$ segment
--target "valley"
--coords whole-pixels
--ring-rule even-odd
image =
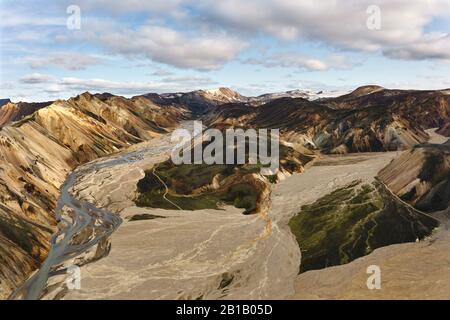
[[[149,154],[134,164],[121,165],[94,172],[74,186],[73,191],[81,198],[119,213],[124,222],[111,238],[112,249],[108,256],[97,262],[83,267],[82,290],[68,292],[65,299],[240,299],[253,298],[282,299],[294,294],[293,282],[297,276],[300,254],[298,246],[288,227],[287,223],[301,206],[332,190],[358,179],[370,182],[381,168],[395,157],[395,153],[380,153],[343,156],[325,156],[312,165],[302,174],[295,174],[274,186],[271,196],[271,206],[268,212],[255,215],[243,215],[241,210],[228,206],[219,211],[209,209],[192,211],[143,208],[136,207],[132,201],[137,182],[146,169],[162,159]],[[110,200],[111,190],[116,190],[115,194],[128,195],[128,200],[121,199],[122,208]],[[148,214],[152,219],[129,221],[132,216]],[[131,177],[123,182],[123,176]],[[116,176],[113,172],[124,172]]]
[[[64,317],[80,302],[76,317],[138,312],[166,317],[274,317],[287,312],[301,317],[307,308],[298,300],[421,300],[450,298],[450,0],[394,0],[390,1],[232,0],[108,0],[48,1],[0,0],[0,306],[11,305],[13,314],[38,308],[19,308],[29,300],[34,305],[50,303],[53,314],[62,305]],[[318,301],[312,301],[313,312],[338,314],[337,308],[318,308]],[[403,314],[421,306],[413,302],[412,308],[401,307]]]
[[[416,92],[390,91],[380,87],[363,87],[345,96],[310,100],[297,97],[298,92],[255,98],[245,97],[228,89],[160,95],[150,94],[128,99],[107,94],[84,94],[66,101],[56,101],[2,128],[2,158],[12,160],[3,163],[2,180],[14,184],[0,211],[0,249],[8,253],[0,266],[4,298],[19,299],[257,299],[347,298],[345,291],[325,290],[328,286],[351,286],[351,297],[367,297],[362,261],[371,261],[376,257],[386,257],[386,272],[390,272],[390,253],[404,247],[432,256],[445,249],[448,198],[442,197],[448,190],[448,155],[446,138],[440,134],[446,127],[449,115],[448,95],[438,92]],[[280,170],[273,177],[258,174],[259,166],[175,166],[168,160],[173,146],[169,134],[175,127],[190,128],[192,123],[186,119],[203,119],[209,126],[222,130],[236,124],[243,128],[281,128],[281,149]],[[81,290],[68,290],[65,270],[72,265],[82,266]],[[330,270],[355,273],[338,285]],[[429,106],[417,109],[424,117],[412,116],[407,112],[415,106],[414,101]],[[394,297],[403,290],[395,287],[384,295]],[[422,294],[442,297],[430,288]],[[46,152],[45,144],[52,144],[53,153]],[[423,243],[430,243],[430,249],[424,249]],[[304,232],[316,228],[318,233]],[[326,242],[331,235],[335,243]]]

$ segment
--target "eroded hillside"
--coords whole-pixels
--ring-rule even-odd
[[[258,107],[253,107],[249,104],[235,103],[224,108],[215,108],[206,119],[210,125],[217,126],[243,124],[253,127],[280,128],[282,136],[285,140],[303,145],[312,149],[319,149],[327,153],[372,152],[377,151],[391,151],[411,148],[415,145],[426,142],[430,136],[423,130],[438,127],[445,135],[450,119],[450,96],[440,91],[413,91],[389,90],[378,87],[364,87],[342,97],[323,99],[316,101],[310,101],[300,98],[283,98],[275,100]]]
[[[0,130],[0,246],[0,298],[5,298],[35,270],[45,258],[49,249],[49,240],[57,225],[54,214],[55,205],[59,195],[59,189],[67,174],[77,165],[108,154],[130,145],[156,136],[174,127],[185,115],[188,111],[180,107],[162,106],[142,97],[127,99],[115,96],[99,97],[86,93],[66,101],[59,100],[16,122]]]
[[[420,210],[427,212],[443,211],[449,208],[450,204],[450,146],[445,144],[441,145],[434,145],[429,144],[422,145],[404,153],[393,161],[385,168],[379,174],[381,180],[396,194],[404,200],[410,203]]]
[[[8,101],[4,105],[0,103],[0,126],[7,125],[9,123],[20,120],[25,117],[33,113],[38,110],[47,106],[53,102],[33,103],[28,103],[24,102],[14,103],[10,102],[8,98]]]

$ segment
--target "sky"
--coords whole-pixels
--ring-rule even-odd
[[[9,98],[14,101],[43,101],[68,98],[84,92],[108,92],[128,97],[151,92],[162,93],[228,87],[250,96],[271,92],[294,90],[331,90],[346,91],[362,85],[375,84],[390,88],[427,89],[450,88],[450,0],[223,0],[219,1],[207,0],[69,0],[0,0],[0,98]]]

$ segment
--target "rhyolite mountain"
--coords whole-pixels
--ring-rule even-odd
[[[25,102],[13,103],[8,100],[6,103],[0,107],[0,126],[3,126],[11,122],[17,121],[33,113],[38,110],[47,106],[53,102],[33,103],[27,103]]]
[[[17,121],[0,129],[0,298],[5,298],[30,275],[32,271],[38,268],[48,253],[51,235],[56,231],[56,222],[54,213],[56,202],[59,196],[59,189],[68,173],[78,165],[139,142],[153,138],[172,129],[189,111],[180,107],[176,108],[158,105],[142,96],[129,99],[113,96],[102,99],[88,93],[66,100],[59,100]]]
[[[127,99],[107,93],[99,94],[85,93],[70,99],[44,103],[7,103],[0,108],[0,298],[6,298],[44,261],[50,246],[50,239],[57,227],[54,212],[59,193],[59,189],[69,172],[81,164],[168,132],[177,126],[181,120],[198,118],[208,125],[223,128],[232,125],[243,127],[280,128],[282,139],[299,151],[336,153],[393,150],[411,148],[428,140],[425,129],[438,127],[440,133],[449,136],[449,90],[430,91],[390,90],[374,86],[360,88],[344,96],[333,98],[323,96],[313,100],[309,94],[296,91],[279,94],[271,94],[253,98],[243,96],[229,89],[203,90],[185,93],[161,94],[146,94]],[[384,179],[398,194],[414,204],[427,206],[435,196],[447,190],[447,185],[435,176],[424,182],[414,184],[414,175],[399,184],[387,175]],[[421,160],[421,164],[428,168],[428,160]],[[420,152],[415,149],[410,152]]]
[[[328,153],[387,151],[412,148],[414,145],[426,142],[429,138],[425,130],[432,128],[439,128],[438,132],[448,136],[448,130],[450,119],[450,96],[444,91],[389,90],[384,88],[371,86],[358,89],[347,95],[334,98],[327,98],[311,101],[301,98],[292,98],[288,97],[274,100],[257,107],[242,103],[234,103],[224,108],[217,107],[210,112],[206,118],[208,124],[214,126],[238,125],[251,127],[266,128],[279,128],[283,139]]]

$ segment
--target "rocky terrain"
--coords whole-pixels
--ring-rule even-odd
[[[6,103],[0,107],[0,127],[12,122],[20,120],[25,117],[32,114],[34,112],[51,104],[53,102],[35,103],[24,103],[26,102],[14,103],[10,102],[9,99]]]
[[[424,144],[426,145],[420,145],[409,151],[407,151],[390,163],[387,167],[380,171],[379,177],[388,187],[391,190],[402,199],[422,211],[430,213],[447,210],[450,205],[450,145]]]
[[[66,101],[57,101],[20,120],[2,128],[0,132],[0,248],[2,254],[0,260],[0,297],[5,298],[34,270],[38,268],[48,253],[50,236],[55,232],[57,223],[54,211],[59,194],[59,189],[68,173],[79,164],[101,157],[125,147],[157,136],[175,126],[187,110],[156,105],[152,102],[141,97],[129,100],[119,97],[110,97],[103,101],[91,94],[86,93]]]
[[[387,196],[397,207],[410,212],[410,217],[403,220],[409,224],[394,232],[384,234],[388,236],[406,236],[409,228],[420,228],[410,236],[417,237],[415,242],[411,237],[407,243],[391,245],[376,249],[373,253],[344,265],[302,273],[296,280],[296,293],[290,298],[297,299],[449,299],[448,289],[450,285],[447,265],[450,258],[448,254],[450,233],[448,228],[450,215],[448,182],[450,177],[449,172],[449,140],[435,134],[435,128],[428,131],[432,136],[431,143],[419,145],[396,156],[377,175],[377,182],[382,184]],[[382,290],[367,290],[365,282],[367,278],[366,268],[371,265],[379,266],[382,271]],[[400,211],[390,207],[388,219],[394,218]],[[310,252],[305,252],[306,259],[318,259]],[[428,226],[419,224],[425,221]],[[396,223],[390,223],[391,228]],[[345,253],[344,246],[341,253]]]
[[[310,101],[300,98],[283,98],[272,101],[256,108],[249,105],[236,103],[229,105],[225,108],[216,108],[206,117],[208,124],[213,126],[232,125],[240,124],[251,127],[280,128],[283,140],[303,145],[311,149],[317,149],[327,153],[370,152],[408,149],[417,144],[426,142],[430,137],[424,130],[439,127],[439,133],[445,133],[450,117],[450,96],[440,91],[413,91],[389,90],[378,87],[362,87],[347,95],[340,97]]]
[[[46,258],[50,248],[50,238],[59,228],[55,210],[61,187],[70,172],[84,163],[123,152],[128,164],[92,171],[86,170],[75,183],[76,196],[100,208],[106,208],[130,221],[118,231],[118,252],[99,267],[115,271],[125,256],[132,259],[125,250],[135,240],[128,232],[140,232],[150,239],[152,230],[162,239],[187,246],[159,248],[148,262],[151,267],[144,272],[138,262],[124,284],[130,284],[141,297],[199,298],[250,297],[281,298],[294,293],[293,284],[300,266],[299,287],[314,269],[343,264],[352,268],[361,256],[371,257],[384,246],[424,239],[437,226],[436,219],[443,223],[449,204],[449,157],[448,144],[437,145],[429,129],[437,128],[436,134],[449,135],[450,97],[447,91],[390,90],[377,86],[366,86],[342,96],[332,98],[330,94],[295,91],[252,97],[245,97],[227,88],[168,94],[148,94],[127,98],[107,94],[85,93],[71,99],[39,104],[7,103],[0,108],[0,298],[6,298],[38,268]],[[168,151],[170,144],[165,140],[155,147],[146,147],[148,143],[165,137],[185,119],[199,119],[209,126],[222,129],[232,126],[247,128],[280,128],[282,144],[281,169],[274,177],[259,174],[260,166],[175,166],[164,157],[155,157],[154,152]],[[156,270],[156,279],[168,289],[148,296],[142,286],[152,280]],[[186,277],[182,279],[184,291],[174,294],[170,289],[178,278],[178,266],[187,267]],[[226,241],[220,267],[209,269],[218,262],[212,258],[217,251],[215,238]],[[99,293],[94,281],[91,288],[80,296],[113,297],[109,294]],[[168,271],[162,268],[158,261],[165,258],[179,261]],[[135,144],[140,160],[133,165],[128,161]],[[276,282],[270,275],[281,270],[286,277]],[[101,277],[102,271],[96,268],[91,269],[93,280]],[[146,246],[137,248],[135,254],[147,254]],[[125,286],[116,297],[129,297]],[[114,177],[118,169],[126,175],[116,175],[127,182],[122,183]],[[143,271],[147,278],[141,283],[135,281]],[[205,231],[202,237],[195,237],[201,224]],[[319,228],[321,237],[305,232]],[[300,263],[300,252],[305,250],[305,264]],[[166,256],[168,250],[175,250],[176,258]],[[159,242],[157,238],[147,243],[155,248]],[[396,236],[384,237],[386,229]],[[165,221],[176,222],[165,229]],[[168,232],[173,227],[180,235]],[[255,271],[252,275],[245,272],[249,268]]]

